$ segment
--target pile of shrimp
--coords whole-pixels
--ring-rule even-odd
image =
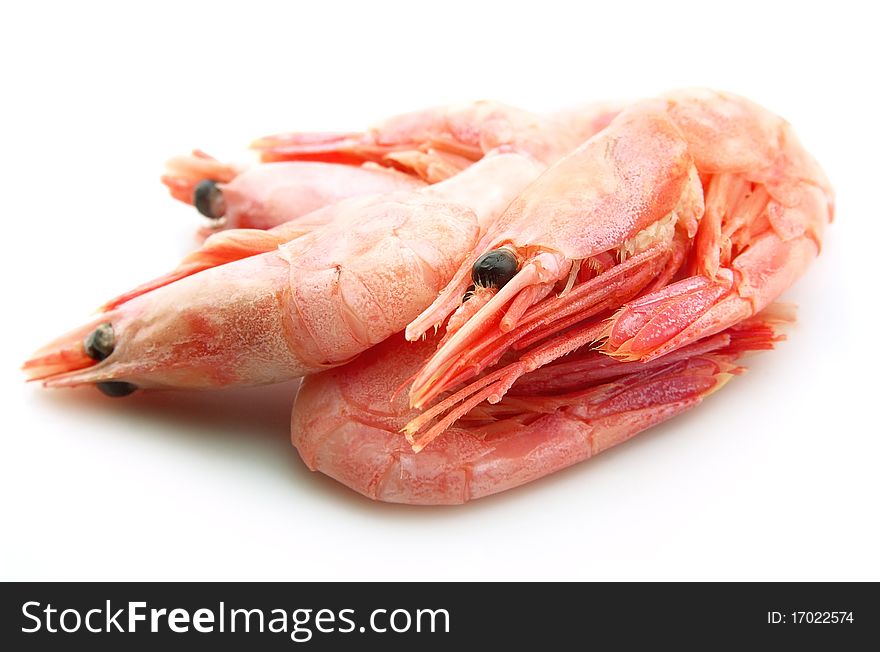
[[[774,301],[801,276],[820,250],[825,227],[833,218],[833,190],[786,121],[745,98],[717,91],[686,89],[634,102],[595,104],[543,115],[487,101],[399,114],[361,133],[285,133],[255,140],[252,164],[225,164],[198,150],[170,160],[162,180],[174,198],[191,205],[204,216],[203,241],[178,267],[107,302],[93,318],[34,353],[24,366],[27,377],[54,388],[92,384],[110,397],[165,388],[202,390],[304,379],[294,400],[291,439],[305,463],[375,500],[418,504],[455,504],[517,487],[603,451],[697,405],[743,370],[739,362],[746,353],[773,348],[793,316],[791,307]]]

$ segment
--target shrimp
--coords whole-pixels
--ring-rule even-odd
[[[561,160],[523,191],[481,240],[434,303],[406,328],[406,338],[413,341],[448,318],[445,339],[416,375],[409,393],[412,407],[427,408],[440,394],[467,383],[460,391],[415,417],[404,429],[416,450],[421,449],[482,400],[497,402],[520,376],[584,345],[594,345],[604,354],[625,361],[650,361],[737,324],[761,311],[801,276],[820,249],[824,229],[833,217],[833,192],[823,172],[798,141],[787,122],[742,97],[706,90],[687,90],[628,106],[602,131]],[[492,373],[483,373],[501,360],[504,364]],[[461,302],[471,282],[478,286]]]
[[[320,161],[358,165],[369,162],[396,168],[432,184],[458,173],[483,157],[497,151],[523,152],[548,165],[571,151],[588,137],[604,128],[620,109],[615,103],[593,104],[571,111],[542,115],[493,101],[479,101],[461,105],[430,108],[394,116],[364,133],[288,133],[260,138],[252,144],[264,161]]]
[[[95,382],[104,393],[123,396],[137,388],[206,388],[279,382],[342,364],[401,329],[436,297],[484,229],[544,167],[522,154],[507,154],[490,158],[445,183],[415,191],[352,199],[325,208],[305,233],[297,222],[272,231],[234,230],[215,234],[176,271],[109,302],[94,319],[39,350],[23,367],[31,380],[43,380],[47,387],[66,387]]]
[[[212,222],[202,233],[207,236],[221,228],[270,229],[346,198],[412,189],[451,177],[486,156],[504,152],[526,153],[546,166],[607,125],[620,108],[610,103],[589,105],[551,115],[541,116],[493,102],[477,102],[465,106],[429,109],[395,117],[364,134],[289,134],[262,138],[254,143],[265,163],[249,167],[221,163],[199,150],[169,160],[162,180],[174,198],[194,206]]]
[[[346,220],[363,221],[364,216],[358,210],[366,209],[375,202],[371,195],[360,199],[351,199],[338,204],[332,204],[269,229],[243,228],[218,232],[208,237],[199,249],[187,255],[175,269],[108,302],[104,307],[108,310],[125,301],[182,278],[213,267],[263,253],[294,240],[335,221],[339,228]],[[443,202],[451,197],[473,209],[481,233],[485,233],[489,226],[512,199],[512,188],[524,185],[543,170],[543,166],[529,157],[511,153],[502,153],[478,162],[465,174],[461,174],[434,185],[420,188],[419,197]],[[486,182],[492,179],[505,179],[500,183]]]
[[[477,406],[417,454],[399,429],[419,414],[407,405],[406,396],[394,391],[413,375],[437,346],[430,338],[410,345],[400,335],[385,341],[348,365],[304,379],[294,405],[291,428],[292,442],[309,468],[324,473],[369,498],[390,502],[417,504],[457,504],[513,488],[589,458],[695,406],[743,370],[734,362],[747,351],[769,349],[782,337],[775,332],[778,324],[789,319],[781,313],[751,319],[647,364],[617,361],[585,347],[520,379],[498,404]]]
[[[414,190],[425,185],[423,181],[393,169],[367,164],[359,167],[316,162],[285,162],[261,164],[246,167],[220,163],[197,149],[189,156],[177,156],[168,161],[162,180],[174,198],[193,206],[210,221],[210,226],[202,231],[206,235],[221,229],[247,228],[268,229],[301,217],[313,211],[347,198],[382,194],[397,191]]]

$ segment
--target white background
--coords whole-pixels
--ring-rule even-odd
[[[0,463],[0,576],[4,579],[479,579],[564,578],[879,579],[877,357],[878,161],[877,20],[853,3],[601,3],[440,3],[87,3],[6,3],[0,16],[0,137],[3,307],[0,367],[3,400]],[[291,386],[210,394],[152,394],[113,402],[92,389],[50,392],[25,384],[17,367],[34,348],[83,319],[104,300],[171,267],[193,244],[196,213],[171,201],[157,179],[165,157],[199,146],[221,157],[238,155],[253,137],[277,131],[359,129],[386,115],[439,103],[490,97],[539,111],[597,99],[634,98],[688,85],[705,85],[743,93],[788,118],[837,186],[838,212],[821,257],[786,298],[801,304],[799,324],[777,351],[751,359],[750,370],[694,411],[591,461],[521,489],[458,508],[414,508],[373,503],[304,467],[287,439]]]

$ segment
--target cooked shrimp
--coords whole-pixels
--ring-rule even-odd
[[[286,162],[259,164],[244,168],[222,164],[197,151],[189,156],[176,157],[168,161],[166,173],[162,179],[174,197],[197,208],[199,212],[210,220],[210,226],[203,231],[207,235],[221,228],[227,229],[242,228],[268,229],[301,217],[315,210],[348,198],[383,194],[396,191],[414,190],[426,184],[421,180],[392,169],[373,165],[353,166],[314,162]]]
[[[743,370],[734,363],[746,351],[771,348],[780,337],[774,332],[775,317],[758,317],[647,364],[619,362],[585,348],[530,375],[523,376],[501,403],[477,407],[417,453],[399,430],[420,413],[408,407],[405,394],[396,392],[431,354],[437,345],[430,340],[407,344],[400,335],[385,341],[348,365],[307,378],[300,388],[292,415],[292,440],[309,469],[320,471],[368,497],[383,501],[416,504],[457,504],[517,487],[593,456],[701,403],[703,399]]]
[[[621,109],[613,103],[587,105],[576,110],[542,115],[493,101],[479,101],[460,105],[429,108],[392,117],[364,133],[289,133],[261,138],[253,143],[264,161],[298,160],[321,161],[358,165],[369,162],[397,168],[432,183],[448,178],[489,154],[499,151],[525,152],[547,166],[571,151],[587,138],[605,127]]]
[[[424,447],[450,423],[482,400],[498,401],[518,377],[585,344],[598,342],[602,352],[620,359],[648,361],[736,324],[763,309],[801,276],[820,248],[823,232],[833,213],[833,193],[822,171],[801,146],[787,122],[746,99],[713,91],[683,91],[628,107],[611,124],[545,173],[519,196],[462,263],[456,275],[435,303],[406,328],[407,339],[415,340],[455,311],[447,326],[447,336],[417,375],[410,392],[413,406],[425,408],[441,393],[469,381],[444,408],[452,411],[443,418],[438,407],[427,414],[440,419],[433,427],[424,415],[406,429],[416,448]],[[511,350],[520,351],[495,373],[479,376]],[[471,282],[478,286],[465,304],[461,300]]]

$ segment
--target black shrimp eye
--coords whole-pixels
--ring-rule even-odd
[[[219,219],[223,217],[226,211],[226,205],[223,193],[215,181],[207,179],[202,181],[195,187],[193,197],[193,203],[198,211],[203,215],[211,219]]]
[[[98,362],[102,361],[112,354],[115,346],[115,341],[113,327],[108,321],[97,326],[84,340],[83,345],[86,353],[89,357]]]
[[[502,248],[485,253],[475,262],[472,271],[472,280],[476,286],[501,288],[509,282],[516,274],[518,270],[518,263],[516,257],[512,251]]]
[[[110,397],[123,397],[129,395],[138,389],[134,384],[122,381],[104,381],[96,384],[97,387],[101,392]]]

